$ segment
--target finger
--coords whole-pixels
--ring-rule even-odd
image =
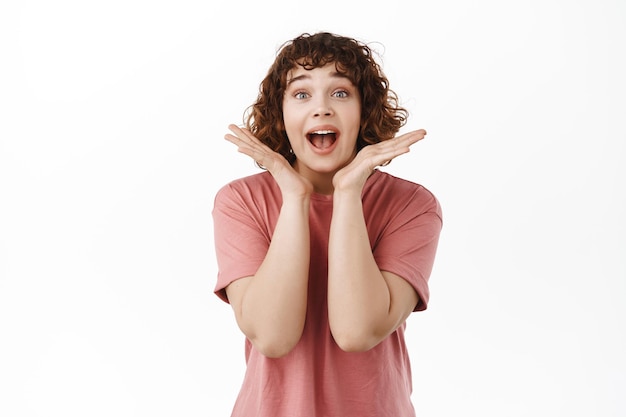
[[[421,140],[425,138],[426,131],[422,129],[410,132],[407,133],[387,141],[380,142],[378,150],[382,153],[396,153],[395,157],[396,156],[409,152],[409,147]]]
[[[228,126],[232,133],[225,134],[224,138],[228,141],[236,145],[239,152],[251,158],[260,166],[270,171],[276,166],[275,153],[266,145],[260,141],[247,129],[232,124]]]
[[[238,146],[244,142],[237,136],[230,134],[226,134],[224,137],[226,140]]]
[[[407,133],[406,134],[406,135],[410,135],[415,134],[420,135],[423,137],[427,135],[427,131],[424,129],[416,129],[418,130],[411,131]]]
[[[227,133],[224,137],[228,140],[234,143],[244,143],[249,142],[249,140],[242,129],[232,124],[228,126],[228,128],[231,132],[232,133]]]
[[[399,142],[404,143],[411,145],[425,138],[426,134],[427,134],[425,130],[423,129],[419,129],[421,130],[412,131],[398,137],[395,139]]]
[[[241,139],[245,141],[249,141],[254,143],[261,144],[261,143],[247,128],[243,128],[233,124],[229,125],[229,130],[235,135]]]
[[[253,135],[248,129],[239,127],[231,124],[229,128],[233,134],[226,134],[225,137],[226,139],[240,147],[248,147],[264,153],[272,152],[270,148]]]
[[[373,153],[369,155],[370,166],[386,166],[395,158],[403,154],[410,152],[410,146],[421,140],[425,137],[426,131],[422,129],[410,132],[389,140],[381,142],[370,149]]]

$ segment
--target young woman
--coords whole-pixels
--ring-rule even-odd
[[[368,46],[352,38],[322,32],[302,35],[284,44],[260,87],[258,98],[248,111],[244,128],[231,125],[225,139],[237,146],[239,151],[253,159],[264,171],[226,184],[216,195],[213,212],[216,253],[219,271],[215,293],[232,306],[238,324],[245,337],[247,371],[231,416],[236,417],[367,417],[407,417],[415,415],[411,401],[412,377],[404,336],[405,321],[412,312],[426,309],[429,295],[428,286],[442,224],[440,205],[432,193],[420,185],[375,169],[404,153],[427,134],[421,129],[394,137],[406,122],[407,112],[400,104]]]

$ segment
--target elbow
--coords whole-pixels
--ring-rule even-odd
[[[284,357],[288,355],[294,348],[297,344],[299,340],[290,340],[284,337],[271,340],[263,340],[255,339],[251,341],[255,349],[260,353],[265,356],[269,358],[276,359]]]
[[[269,358],[274,359],[278,359],[287,356],[291,351],[294,347],[272,346],[259,346],[255,345],[255,348],[263,355]]]
[[[239,319],[238,323],[241,330],[256,351],[269,358],[280,358],[289,354],[300,341],[304,327],[304,320],[296,325],[290,325],[283,323],[273,323],[269,326],[256,323],[245,322]]]
[[[352,332],[333,332],[333,337],[335,342],[342,351],[349,352],[364,352],[369,350],[376,346],[382,339],[377,337],[373,334]]]

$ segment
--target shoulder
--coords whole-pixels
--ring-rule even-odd
[[[262,198],[267,198],[267,196],[275,194],[277,190],[277,185],[269,172],[262,172],[256,174],[236,179],[222,186],[217,192],[215,196],[215,204],[228,201],[233,201],[248,202]]]
[[[364,193],[364,201],[368,198],[381,204],[385,204],[387,207],[397,209],[405,209],[410,208],[411,211],[426,212],[433,212],[441,218],[442,214],[441,206],[436,196],[426,187],[418,183],[405,179],[394,176],[386,172],[376,170],[369,180]]]
[[[219,193],[225,190],[239,190],[262,187],[265,186],[271,186],[275,183],[269,172],[265,171],[260,173],[259,173],[235,179],[222,186],[218,192]]]

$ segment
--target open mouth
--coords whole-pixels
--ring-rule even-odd
[[[323,150],[329,148],[335,143],[336,139],[336,132],[329,130],[321,130],[317,131],[314,131],[308,134],[307,137],[310,142],[315,148]]]

